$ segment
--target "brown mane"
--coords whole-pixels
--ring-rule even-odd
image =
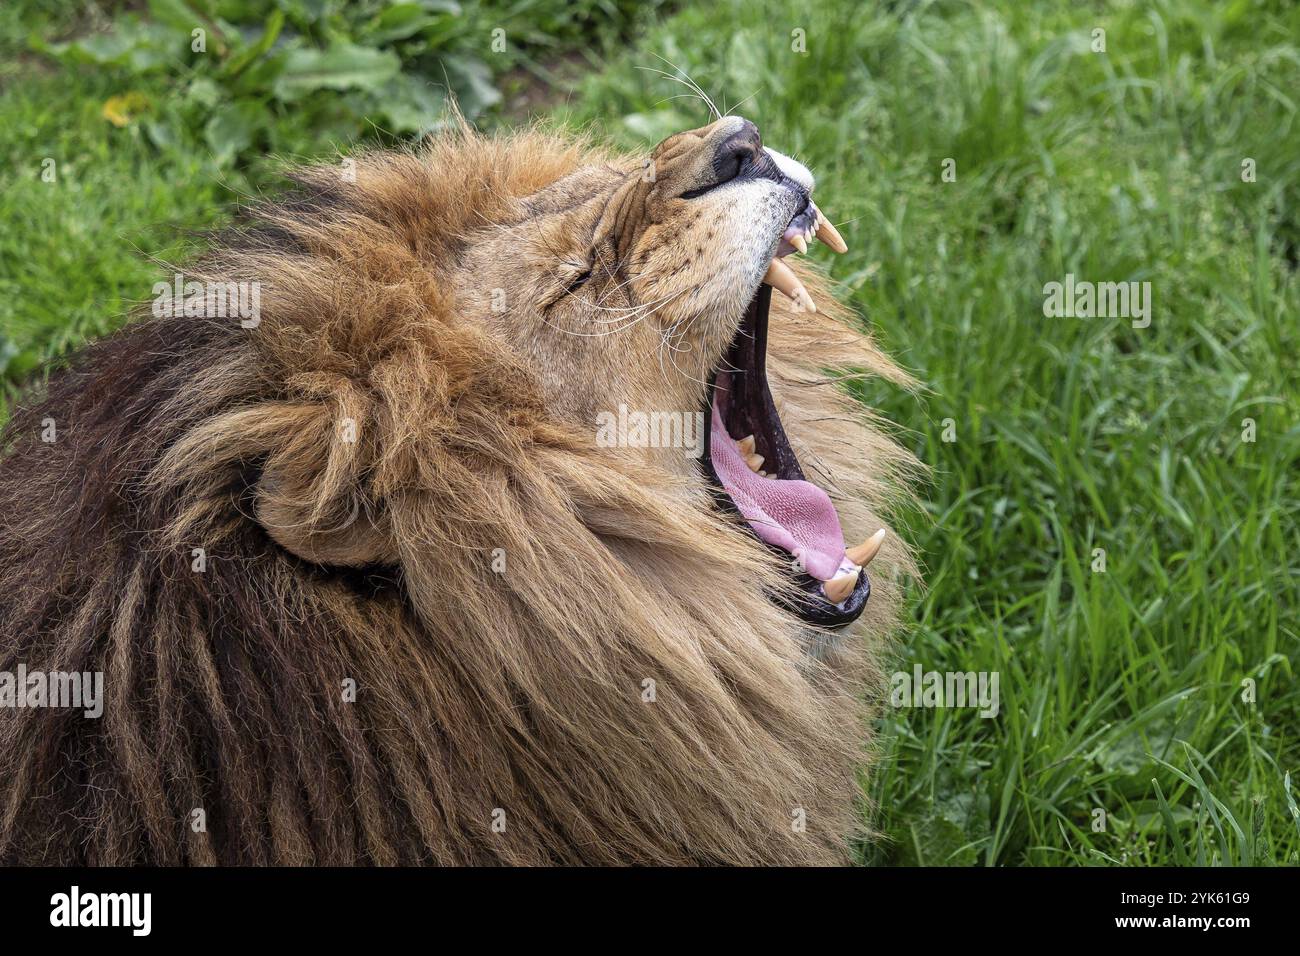
[[[677,480],[642,470],[550,417],[526,365],[457,311],[443,268],[517,198],[598,157],[569,141],[532,132],[492,140],[460,129],[414,152],[361,155],[354,184],[326,166],[301,173],[299,193],[259,209],[193,271],[194,277],[262,282],[262,325],[251,331],[228,319],[145,318],[86,350],[6,426],[0,463],[0,670],[103,671],[106,702],[100,719],[61,709],[0,710],[0,862],[116,864],[836,863],[845,860],[863,818],[857,771],[865,762],[877,657],[898,616],[901,577],[911,566],[895,535],[872,569],[874,589],[861,632],[822,657],[807,654],[807,634],[765,597],[780,579],[765,551]],[[861,369],[902,383],[906,377],[849,324],[817,276],[804,277],[831,315],[772,314],[772,386],[805,464],[835,494],[847,533],[860,537],[880,526],[912,462],[822,370]],[[355,426],[356,441],[338,441],[341,422]]]

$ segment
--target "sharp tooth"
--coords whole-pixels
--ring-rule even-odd
[[[736,443],[741,452],[742,456],[747,458],[755,452],[755,436],[751,435]]]
[[[807,254],[807,243],[805,235],[796,235],[789,240],[791,244],[800,254]]]
[[[834,251],[841,254],[847,252],[847,246],[839,233],[819,209],[816,233],[817,237]]]
[[[840,604],[851,594],[855,587],[860,573],[860,568],[852,571],[843,573],[823,584],[823,590],[828,600],[834,604]]]
[[[847,551],[847,556],[854,564],[864,567],[872,561],[879,551],[887,535],[887,529],[881,528],[870,538],[857,547]]]
[[[757,472],[764,462],[765,460],[763,456],[755,454],[751,454],[746,457],[746,461],[751,470]]]
[[[790,298],[795,298],[794,290],[801,289],[802,285],[791,269],[778,259],[772,259],[763,281],[770,285]]]
[[[817,312],[816,306],[806,289],[791,269],[778,259],[773,259],[768,269],[763,281],[784,294],[797,305],[809,312]]]

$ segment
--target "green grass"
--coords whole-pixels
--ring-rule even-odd
[[[182,150],[160,163],[153,148],[131,132],[117,130],[99,116],[100,106],[115,90],[111,79],[87,74],[37,73],[18,82],[11,72],[1,79],[0,108],[0,227],[0,370],[9,391],[47,357],[64,354],[87,337],[104,334],[122,321],[124,310],[150,290],[159,270],[146,256],[172,257],[181,251],[185,230],[201,228],[219,219],[236,194],[226,187],[200,153]],[[46,160],[53,160],[54,182],[42,180]]]
[[[48,40],[103,28],[108,19],[93,6],[20,1],[0,7],[0,241],[0,422],[6,417],[5,402],[40,363],[67,354],[87,338],[104,334],[121,324],[132,304],[145,297],[163,266],[152,260],[175,261],[191,247],[190,234],[221,221],[234,203],[268,173],[269,162],[250,170],[223,171],[200,141],[183,136],[165,148],[151,141],[138,123],[119,130],[100,115],[106,100],[132,90],[149,98],[154,116],[165,117],[179,109],[165,78],[141,78],[110,70],[68,69],[28,51],[27,35],[42,35]],[[329,142],[321,141],[316,151],[328,151]]]
[[[896,667],[999,673],[1001,713],[988,720],[962,709],[890,709],[881,726],[883,761],[868,783],[882,840],[862,848],[865,863],[1024,865],[1270,864],[1300,862],[1300,699],[1294,674],[1300,650],[1300,427],[1297,254],[1300,237],[1300,13],[1287,2],[1173,0],[1146,5],[729,0],[680,8],[591,75],[554,115],[629,146],[708,121],[703,106],[654,71],[679,63],[724,107],[739,102],[774,147],[801,157],[819,177],[818,195],[852,247],[842,258],[815,251],[888,349],[926,384],[919,398],[868,385],[861,397],[900,425],[902,438],[932,470],[924,511],[906,517],[927,572]],[[101,102],[118,89],[111,76],[8,66],[0,66],[0,343],[14,382],[32,363],[106,330],[154,273],[138,253],[169,255],[180,227],[208,225],[232,196],[265,181],[259,168],[219,174],[184,143],[173,154],[98,119]],[[1151,281],[1155,307],[1149,329],[1118,319],[1045,318],[1042,286],[1070,274],[1092,281]],[[40,157],[61,155],[69,170],[55,189],[39,181]],[[1090,51],[1092,28],[1106,29],[1106,53]],[[807,54],[791,51],[794,29],[805,30]],[[17,16],[0,11],[0,36],[17,27]],[[1244,158],[1255,159],[1256,182],[1241,181]],[[956,182],[941,179],[944,158],[956,160]],[[1243,419],[1254,420],[1254,442],[1243,441]],[[328,151],[331,143],[304,141],[302,151]],[[1094,571],[1095,549],[1105,549],[1105,572]]]

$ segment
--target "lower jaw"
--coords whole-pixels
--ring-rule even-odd
[[[727,369],[728,394],[726,400],[728,414],[722,416],[730,437],[734,437],[733,425],[743,432],[760,420],[768,426],[763,438],[777,478],[807,480],[785,437],[766,380],[765,361],[771,287],[762,283],[746,310],[737,338],[723,359],[722,369]],[[791,552],[763,540],[741,513],[715,470],[711,454],[701,460],[719,508],[725,513],[736,515],[746,529],[789,568],[788,585],[769,594],[772,601],[809,625],[824,628],[843,628],[861,616],[872,591],[865,567],[860,573],[851,593],[839,604],[831,603],[822,592],[823,582],[799,569]],[[706,395],[704,448],[712,449],[714,404],[720,400],[718,389],[719,372],[713,373]]]

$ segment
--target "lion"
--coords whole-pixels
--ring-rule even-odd
[[[418,145],[298,169],[285,196],[253,205],[186,271],[183,288],[254,289],[257,316],[214,314],[200,293],[89,346],[18,407],[4,432],[0,479],[0,671],[103,675],[102,716],[52,706],[0,707],[0,860],[6,863],[116,865],[830,865],[848,862],[869,826],[862,785],[884,650],[897,630],[913,557],[886,521],[910,492],[917,463],[840,383],[859,375],[912,384],[798,255],[816,240],[842,250],[804,165],[764,146],[753,122],[731,115],[661,142],[647,157],[613,152],[581,137],[535,128],[488,136],[459,123]],[[641,422],[663,412],[673,425],[648,441]]]

